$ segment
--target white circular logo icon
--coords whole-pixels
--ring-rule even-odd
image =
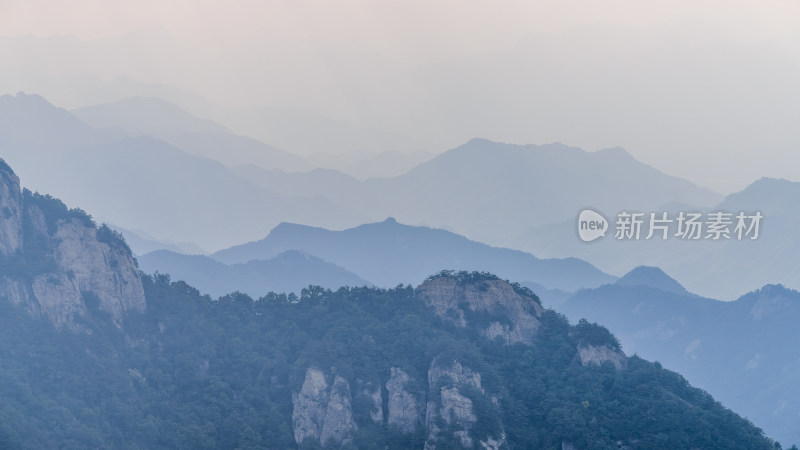
[[[581,240],[585,242],[590,242],[602,237],[604,237],[608,229],[608,222],[603,215],[590,209],[586,209],[581,211],[578,217],[578,234]]]

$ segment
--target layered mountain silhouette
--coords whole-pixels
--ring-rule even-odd
[[[248,148],[229,162],[236,163],[260,154],[270,155],[266,144],[220,130],[219,126],[184,114],[157,100],[137,99],[165,110],[175,132],[161,139],[147,135],[131,138],[130,131],[95,129],[37,95],[4,96],[0,102],[0,151],[34,191],[59,191],[69,203],[86,205],[101,219],[125,229],[139,230],[159,241],[187,242],[211,251],[263,237],[266,232],[283,222],[303,223],[330,229],[342,229],[392,216],[405,223],[446,229],[478,241],[519,249],[547,258],[578,257],[616,276],[640,265],[659,266],[678,277],[689,290],[703,296],[730,299],[771,282],[800,287],[794,266],[798,243],[794,229],[796,214],[790,200],[798,197],[796,183],[765,178],[727,199],[636,161],[621,148],[589,152],[559,144],[518,146],[477,139],[444,153],[400,176],[360,180],[327,168],[297,174],[253,165],[230,167],[188,153],[180,145],[207,156],[219,149]],[[586,246],[575,237],[575,214],[584,207],[596,208],[611,218],[618,210],[661,211],[728,209],[763,212],[762,234],[757,241],[696,242],[660,241],[617,242],[607,237]],[[166,131],[140,124],[140,133]],[[776,197],[790,199],[784,208],[775,201]]]
[[[638,267],[614,283],[578,292],[557,308],[573,321],[583,318],[606,325],[619,338],[623,348],[627,353],[658,361],[668,368],[684,374],[690,382],[707,390],[725,405],[741,412],[782,442],[800,442],[800,393],[796,381],[800,373],[800,350],[793,344],[798,338],[797,319],[800,315],[800,293],[778,285],[766,285],[731,302],[727,302],[696,296],[682,289],[679,283],[656,268]]]
[[[203,255],[187,255],[165,250],[159,250],[138,257],[140,269],[147,273],[159,272],[169,274],[174,280],[182,280],[215,298],[237,291],[245,293],[254,298],[258,298],[270,292],[301,294],[301,290],[312,285],[330,289],[336,289],[343,286],[367,286],[372,284],[349,271],[304,252],[295,250],[288,250],[268,259],[250,261],[245,263],[228,265]]]
[[[33,146],[40,151],[44,150],[43,146],[48,145],[60,146],[93,141],[96,136],[91,127],[75,117],[64,109],[53,106],[42,97],[37,95],[31,95],[21,92],[14,95],[7,94],[0,97],[0,145],[7,146],[20,146],[29,147]]]
[[[287,223],[279,224],[265,239],[233,247],[213,254],[210,257],[228,264],[267,259],[287,250],[301,250],[343,267],[380,286],[392,286],[419,283],[431,273],[446,269],[488,271],[507,278],[537,283],[545,287],[570,291],[585,287],[593,287],[613,281],[613,277],[578,259],[540,259],[530,254],[514,250],[488,246],[444,230],[401,224],[392,217],[384,221],[338,231]]]
[[[160,138],[172,144],[191,155],[216,160],[230,166],[241,165],[251,163],[267,169],[280,169],[290,171],[307,170],[312,168],[312,164],[300,157],[251,138],[235,134],[225,127],[210,120],[197,118],[169,102],[157,98],[135,97],[115,102],[78,108],[72,111],[75,116],[93,127],[101,129],[109,128],[119,130],[132,135],[147,135]]]
[[[618,279],[614,284],[621,286],[643,286],[681,295],[689,295],[689,293],[681,284],[671,277],[658,267],[639,266]]]
[[[282,220],[315,223],[321,218],[325,226],[340,227],[364,222],[364,217],[321,197],[308,198],[275,194],[253,185],[220,163],[191,155],[168,143],[150,136],[124,137],[94,130],[64,110],[56,108],[38,96],[19,94],[14,97],[6,96],[0,104],[1,114],[10,117],[22,112],[15,120],[24,123],[0,137],[0,150],[7,161],[14,166],[29,188],[44,192],[58,190],[68,203],[85,205],[100,218],[126,229],[141,230],[162,240],[185,241],[205,244],[210,249],[223,248],[249,238],[254,240]],[[45,140],[42,135],[52,136]]]
[[[758,429],[676,374],[636,357],[627,357],[614,336],[601,326],[582,321],[572,327],[563,316],[544,308],[534,292],[485,272],[431,271],[417,287],[305,289],[300,297],[271,293],[256,300],[238,292],[213,300],[188,284],[162,274],[142,275],[125,241],[107,226],[98,227],[84,210],[69,208],[53,197],[20,190],[19,177],[3,162],[1,234],[2,260],[0,378],[1,445],[18,448],[23,440],[39,447],[84,443],[92,446],[187,447],[202,442],[281,442],[285,448],[317,442],[343,447],[357,441],[366,449],[390,443],[415,448],[459,441],[464,447],[483,441],[498,449],[516,443],[523,447],[588,445],[588,441],[611,445],[671,446],[771,448],[775,444]],[[657,270],[645,269],[624,278],[626,284],[604,284],[615,279],[579,259],[541,260],[523,252],[491,247],[442,230],[406,226],[392,219],[338,232],[285,223],[261,241],[214,254],[231,263],[264,252],[279,252],[268,261],[250,260],[226,275],[226,265],[208,258],[162,253],[151,256],[189,261],[189,272],[205,277],[246,275],[244,289],[262,289],[267,282],[295,283],[297,273],[332,273],[336,284],[346,271],[302,252],[279,249],[304,244],[354,265],[363,257],[362,272],[399,273],[399,277],[415,277],[417,268],[436,263],[451,267],[491,264],[551,288],[580,289],[570,302],[609,288],[636,289],[693,300],[697,298],[667,292],[678,284]],[[738,326],[739,337],[760,333],[758,325],[774,319],[765,340],[786,339],[800,293],[769,287],[735,303],[725,326]],[[779,355],[795,361],[785,349],[750,356],[738,350],[727,361],[743,360],[747,371]],[[200,426],[223,414],[238,418],[221,424],[221,432]],[[116,155],[121,168],[137,170],[128,152]],[[711,362],[721,350],[712,344]],[[783,395],[792,391],[775,380]],[[699,351],[701,344],[689,344],[689,352]],[[40,368],[58,376],[41,376]]]
[[[328,273],[336,291],[313,286],[297,295],[269,292],[255,300],[239,291],[213,300],[185,282],[162,274],[143,275],[122,236],[103,225],[98,227],[85,210],[71,209],[54,197],[22,190],[16,173],[0,158],[0,346],[0,444],[4,447],[191,447],[201,441],[214,447],[245,441],[255,447],[301,448],[318,443],[337,448],[360,447],[440,448],[454,441],[469,448],[479,441],[493,448],[582,445],[588,441],[656,446],[675,439],[704,446],[768,448],[773,444],[762,431],[661,366],[623,354],[615,337],[600,326],[583,322],[571,327],[564,317],[545,309],[532,291],[487,273],[445,271],[429,276],[417,286],[343,288],[338,284],[347,271],[298,251],[285,251],[269,261],[251,261],[233,268],[202,256],[193,257],[161,251],[141,259],[171,259],[188,263],[187,273],[202,282],[230,277],[247,292],[277,281],[291,290],[301,277]],[[589,416],[565,423],[560,412],[566,408]],[[215,427],[204,427],[213,416],[239,417]],[[645,411],[654,411],[662,420],[646,420]],[[725,432],[721,441],[710,434],[717,429]],[[599,409],[616,401],[626,406]],[[379,236],[383,230],[364,227]],[[543,404],[552,413],[540,414]],[[364,281],[350,274],[355,284]]]
[[[709,190],[700,188],[682,179],[666,175],[636,160],[620,148],[590,152],[560,144],[536,145],[512,145],[474,138],[464,145],[448,151],[400,176],[392,178],[367,180],[363,190],[364,199],[361,204],[373,208],[392,208],[390,214],[407,223],[424,223],[448,228],[472,238],[491,243],[507,243],[509,237],[517,236],[530,228],[560,222],[576,215],[581,208],[592,206],[601,210],[640,209],[646,210],[677,201],[700,205],[710,205],[720,201],[720,196]]]

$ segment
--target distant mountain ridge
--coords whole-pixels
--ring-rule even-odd
[[[477,139],[436,157],[401,176],[361,181],[327,169],[299,174],[226,167],[189,154],[160,140],[146,137],[127,139],[93,129],[66,111],[55,107],[38,95],[3,96],[0,105],[0,151],[33,190],[59,191],[66,202],[84,205],[103,220],[127,229],[141,230],[159,241],[191,242],[211,251],[261,237],[281,222],[305,223],[331,229],[342,229],[392,216],[409,223],[447,229],[480,242],[521,249],[542,257],[557,258],[577,257],[618,276],[639,265],[661,266],[679,278],[690,291],[706,296],[730,299],[771,282],[800,288],[797,271],[793,269],[800,246],[794,227],[800,217],[792,199],[797,198],[797,182],[764,179],[723,201],[719,196],[639,163],[620,148],[589,152],[562,145],[518,146]],[[609,214],[617,208],[657,211],[663,206],[702,209],[702,204],[765,213],[760,240],[751,242],[630,242],[619,245],[611,238],[586,245],[574,237],[574,215],[588,205]],[[212,150],[226,143],[195,136]],[[774,199],[787,198],[784,206]],[[79,178],[70,175],[78,172],[85,175]],[[212,133],[216,137],[235,135]]]
[[[290,171],[309,170],[314,166],[303,158],[254,139],[236,134],[227,128],[213,121],[196,117],[186,112],[173,104],[161,99],[145,97],[134,97],[115,102],[78,108],[72,111],[74,115],[93,127],[101,129],[108,128],[120,130],[135,136],[140,135],[148,135],[162,139],[192,155],[218,161],[230,166],[252,163],[267,169],[278,169]]]
[[[136,190],[149,188],[145,183],[132,184],[124,177],[109,185],[118,191],[113,202],[103,194],[109,183],[99,184],[99,179],[127,167],[97,164],[109,153],[103,146],[127,147],[130,160],[140,166],[139,178],[159,182],[179,180],[179,188],[169,194],[174,200],[195,203],[191,193],[183,192],[188,186],[228,185],[199,170],[199,159],[222,154],[227,164],[238,165],[246,160],[263,157],[259,164],[301,167],[303,162],[286,153],[245,137],[222,132],[202,121],[185,124],[176,118],[175,132],[162,137],[173,144],[168,151],[158,140],[144,137],[125,141],[124,136],[90,128],[74,116],[32,96],[9,97],[0,105],[9,117],[25,117],[24,123],[0,135],[0,148],[24,177],[45,192],[58,185],[67,200],[86,205],[106,220],[128,229],[138,229],[161,240],[188,240],[203,248],[218,249],[234,244],[218,231],[233,225],[242,239],[252,239],[280,222],[300,222],[336,229],[392,216],[406,223],[422,224],[451,230],[468,237],[495,245],[517,246],[516,236],[570,219],[581,207],[651,209],[666,203],[713,204],[721,200],[717,194],[638,162],[620,148],[590,152],[560,144],[520,146],[477,139],[443,153],[401,175],[362,181],[331,176],[327,171],[280,175],[286,186],[297,186],[296,191],[271,181],[258,182],[269,175],[260,172],[244,175],[224,166],[213,177],[246,179],[247,188],[219,189],[219,194],[206,195],[208,210],[231,219],[225,224],[187,226],[193,219],[174,209],[151,219],[143,209],[127,217],[116,217],[121,199],[142,197]],[[99,173],[90,172],[78,182],[53,171],[33,169],[42,158],[53,159],[54,166],[72,167],[78,160],[90,161]],[[182,158],[164,158],[181,149]],[[32,106],[37,114],[19,114]],[[35,148],[22,142],[40,140]],[[281,193],[263,193],[265,186]],[[250,199],[265,196],[266,203]],[[159,202],[167,203],[169,199],[156,197]],[[136,162],[134,155],[140,153],[142,159]],[[61,117],[49,123],[47,117]],[[188,236],[177,236],[183,230]]]
[[[492,247],[444,230],[404,225],[391,217],[382,222],[367,224],[340,231],[287,223],[279,224],[262,240],[240,245],[214,253],[210,257],[229,264],[269,258],[285,250],[301,250],[343,267],[381,286],[419,283],[430,273],[445,269],[490,271],[506,278],[535,282],[547,287],[571,291],[584,287],[592,287],[613,281],[613,277],[582,261],[573,258],[561,259],[540,259],[530,254],[514,250]]]
[[[604,324],[619,338],[624,350],[661,363],[669,369],[679,371],[692,383],[707,390],[725,405],[741,412],[782,442],[800,443],[800,392],[795,381],[800,375],[800,351],[793,345],[800,337],[796,323],[800,313],[800,292],[777,285],[766,285],[729,303],[697,296],[675,288],[677,283],[666,283],[662,272],[656,268],[637,268],[614,283],[578,292],[557,308],[575,322],[582,318]]]
[[[53,448],[60,446],[174,448],[237,445],[302,448],[319,444],[336,448],[442,448],[454,442],[468,448],[547,447],[603,446],[657,448],[668,446],[769,449],[776,445],[762,431],[671,371],[623,352],[616,337],[601,326],[584,321],[571,326],[561,314],[543,308],[539,298],[527,288],[485,272],[443,271],[429,276],[417,286],[339,288],[334,291],[317,286],[302,291],[300,296],[270,292],[256,299],[238,291],[215,300],[182,281],[173,281],[165,274],[146,275],[138,271],[127,243],[107,226],[97,227],[86,211],[68,208],[55,198],[21,189],[15,173],[0,159],[0,400],[0,446]],[[281,253],[275,261],[252,261],[243,265],[285,281],[295,272],[309,270],[294,263],[326,264],[318,259],[296,251]],[[386,228],[395,229],[389,238],[411,248],[402,238],[421,232],[442,236],[443,231],[405,227],[390,220],[355,229],[376,236],[355,250],[386,240]],[[540,260],[520,252],[511,252],[547,276],[576,264],[596,276],[604,275],[584,262]],[[788,301],[754,300],[755,320],[780,314],[779,308]],[[219,276],[224,266],[206,257],[197,257],[209,270],[197,276]],[[509,250],[495,249],[449,233],[448,239],[487,252]],[[156,257],[193,258],[161,251]],[[233,417],[215,426],[205,426],[221,417]]]
[[[101,219],[127,229],[141,230],[162,240],[188,241],[213,250],[229,246],[244,239],[254,239],[282,220],[309,222],[322,221],[326,226],[339,227],[364,222],[364,217],[323,197],[308,198],[274,194],[248,182],[221,163],[193,156],[161,140],[147,136],[122,138],[105,134],[93,129],[62,109],[56,108],[41,97],[21,94],[15,97],[7,96],[0,104],[0,113],[24,122],[8,132],[0,133],[0,152],[32,189],[44,192],[58,191],[67,203],[83,205]]]
[[[394,199],[385,215],[392,215],[405,222],[434,224],[491,244],[504,243],[530,229],[574,217],[580,209],[590,206],[606,212],[627,209],[650,210],[670,202],[680,201],[700,205],[711,205],[721,200],[720,195],[679,178],[668,176],[651,167],[637,161],[622,149],[616,148],[590,152],[560,144],[534,145],[514,145],[480,139],[473,139],[462,146],[449,150],[397,177],[367,180],[364,187],[362,205],[381,205],[381,199]]]
[[[615,285],[630,286],[645,286],[676,294],[689,295],[689,292],[679,283],[673,278],[669,276],[658,267],[638,266],[626,274],[615,281]]]
[[[343,286],[371,286],[370,282],[347,270],[309,254],[298,250],[286,250],[272,257],[239,264],[227,265],[206,256],[196,255],[185,255],[165,250],[159,250],[138,257],[141,270],[148,274],[156,272],[168,274],[175,280],[182,280],[215,298],[237,291],[243,292],[256,299],[270,292],[299,294],[301,290],[312,285],[330,289],[337,289]]]
[[[64,109],[55,107],[42,97],[38,95],[20,92],[15,95],[6,94],[0,97],[0,145],[36,145],[46,144],[62,146],[78,143],[86,143],[93,141],[93,132],[92,128],[72,115]]]

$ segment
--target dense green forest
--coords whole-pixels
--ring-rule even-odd
[[[292,429],[292,394],[300,390],[307,367],[333,368],[354,387],[369,381],[381,386],[393,367],[400,367],[415,380],[425,380],[433,358],[457,360],[481,374],[485,390],[499,394],[496,405],[471,395],[478,419],[470,434],[479,440],[501,422],[509,448],[559,448],[566,441],[578,448],[773,448],[777,446],[750,423],[719,404],[705,392],[690,386],[683,377],[633,355],[625,370],[615,370],[611,364],[583,367],[576,359],[578,343],[617,346],[617,340],[603,328],[585,321],[572,327],[561,314],[547,309],[541,318],[542,327],[534,345],[508,345],[484,337],[473,327],[460,328],[436,316],[415,294],[413,287],[401,285],[393,289],[345,288],[333,291],[310,287],[297,296],[271,293],[257,300],[237,292],[215,300],[182,283],[160,274],[143,277],[148,306],[145,313],[130,313],[121,329],[85,295],[90,314],[82,320],[89,332],[62,331],[0,297],[0,448],[297,448]],[[405,434],[369,419],[370,406],[354,392],[352,413],[358,426],[349,448],[423,448],[426,430]],[[480,282],[483,274],[444,274],[438,276],[460,276],[463,283]],[[408,390],[425,391],[427,383],[408,384]],[[305,440],[302,448],[322,448],[317,441]],[[452,448],[448,442],[436,448]]]

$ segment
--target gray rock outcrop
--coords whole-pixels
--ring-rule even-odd
[[[357,428],[352,412],[350,388],[346,380],[338,375],[333,376],[333,382],[329,384],[324,373],[319,369],[312,367],[307,370],[304,382],[300,391],[292,396],[293,408],[292,420],[295,442],[300,445],[307,439],[317,439],[323,446],[341,445],[350,441],[353,433]]]
[[[32,283],[32,293],[38,304],[40,313],[45,316],[58,327],[73,325],[74,317],[85,314],[85,306],[83,296],[75,280],[63,274],[49,274],[36,277]]]
[[[579,362],[584,366],[594,365],[599,366],[609,361],[617,370],[621,370],[627,367],[627,359],[625,354],[620,350],[615,349],[607,345],[596,346],[594,345],[577,345]]]
[[[407,385],[411,379],[406,372],[399,368],[391,368],[390,377],[385,386],[388,393],[388,407],[387,422],[390,427],[393,427],[404,433],[413,433],[421,421],[423,414],[423,408],[424,400],[418,399],[417,394],[409,392]]]
[[[136,263],[129,249],[114,236],[103,240],[96,225],[84,214],[69,211],[56,199],[21,192],[19,180],[7,165],[0,159],[0,253],[4,267],[0,275],[0,295],[14,303],[23,305],[31,313],[45,317],[57,326],[77,329],[75,318],[87,315],[87,296],[91,296],[92,305],[109,314],[119,327],[128,311],[143,311],[146,306],[143,287]],[[50,210],[45,211],[36,203],[50,205]]]
[[[22,236],[21,211],[22,205],[19,179],[4,162],[0,159],[0,252],[4,255],[11,255],[18,251],[22,245]]]
[[[321,435],[326,413],[328,397],[328,385],[322,372],[315,368],[309,368],[306,373],[305,380],[299,393],[293,395],[293,412],[292,419],[295,441],[299,444],[309,438],[319,439]]]
[[[369,384],[362,390],[361,394],[369,400],[370,405],[369,416],[373,423],[378,424],[383,424],[384,419],[383,404],[383,399],[381,387]]]
[[[491,279],[475,282],[461,282],[451,277],[439,277],[425,282],[416,288],[416,294],[426,302],[444,320],[448,320],[460,327],[477,326],[483,335],[491,339],[500,337],[506,344],[523,343],[532,344],[541,325],[540,319],[543,313],[543,307],[533,298],[519,293],[508,282],[497,279]],[[481,315],[483,320],[470,323],[469,316]]]
[[[80,292],[92,292],[99,300],[100,308],[109,313],[116,322],[120,322],[127,311],[142,311],[145,307],[144,292],[135,262],[130,252],[110,245],[98,239],[98,230],[92,227],[88,227],[76,220],[61,222],[54,237],[54,257],[60,273],[70,273]]]
[[[480,374],[456,361],[446,364],[435,358],[428,373],[429,399],[427,403],[425,425],[428,432],[424,450],[435,450],[439,442],[456,442],[464,448],[502,448],[506,446],[505,435],[500,424],[486,440],[480,440],[476,443],[470,432],[478,420],[473,401],[469,395],[484,397],[485,401],[491,401],[482,386]]]

